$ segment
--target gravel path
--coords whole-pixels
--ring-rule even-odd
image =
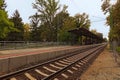
[[[118,66],[114,59],[114,57],[113,56],[111,51],[110,53],[108,49],[105,49],[104,52],[103,51],[100,55],[89,68],[80,78],[80,80],[120,80],[120,66]]]

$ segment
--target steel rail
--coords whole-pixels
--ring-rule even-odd
[[[102,47],[103,49],[103,46],[99,48],[94,51],[93,51],[87,55],[86,55],[80,59],[75,61],[75,62],[72,63],[60,70],[54,73],[43,79],[41,80],[50,80],[55,76],[66,70],[67,68],[77,63],[78,62],[79,62],[84,59],[88,57],[95,52],[101,49]]]

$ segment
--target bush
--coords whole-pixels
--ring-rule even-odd
[[[117,47],[116,50],[120,55],[120,47]]]

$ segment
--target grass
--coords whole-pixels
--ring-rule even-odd
[[[120,56],[120,47],[117,47],[116,50],[119,54]]]

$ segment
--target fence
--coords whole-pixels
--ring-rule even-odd
[[[0,41],[0,50],[11,49],[15,49],[28,48],[41,47],[54,46],[67,45],[69,45],[64,42],[45,42],[31,41]]]

